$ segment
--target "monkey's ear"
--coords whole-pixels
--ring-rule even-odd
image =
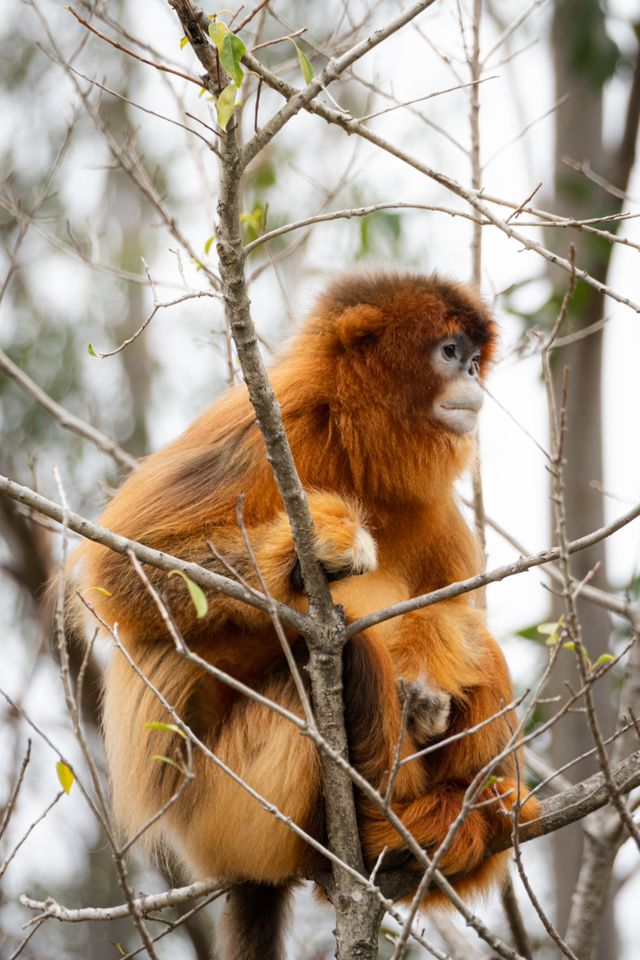
[[[337,333],[343,346],[350,348],[378,338],[384,327],[384,316],[381,310],[376,307],[366,304],[361,304],[348,308],[341,313],[337,321]]]

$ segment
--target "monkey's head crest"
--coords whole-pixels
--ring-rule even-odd
[[[488,308],[476,291],[470,286],[433,275],[380,271],[343,275],[334,281],[318,300],[310,322],[311,331],[334,336],[337,350],[349,351],[378,345],[380,356],[397,369],[404,369],[409,376],[416,363],[420,365],[424,376],[424,360],[440,340],[462,334],[480,351],[478,373],[482,380],[494,355],[497,341],[497,326]]]

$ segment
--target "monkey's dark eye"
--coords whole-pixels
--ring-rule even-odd
[[[454,359],[457,354],[456,343],[448,343],[443,346],[442,351],[446,359]]]

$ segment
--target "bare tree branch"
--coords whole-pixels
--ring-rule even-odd
[[[96,428],[80,419],[56,402],[10,359],[4,352],[0,350],[0,369],[29,396],[52,415],[57,422],[63,427],[90,441],[99,449],[111,456],[118,465],[132,471],[138,466],[137,461],[113,440]]]

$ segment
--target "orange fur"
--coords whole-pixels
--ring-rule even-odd
[[[433,418],[433,405],[443,386],[429,359],[438,341],[462,331],[481,352],[480,378],[486,373],[494,348],[495,326],[482,301],[469,288],[433,277],[381,274],[343,278],[331,285],[270,376],[316,525],[318,557],[333,571],[348,566],[363,526],[369,530],[377,547],[377,568],[333,584],[333,594],[350,619],[473,574],[479,566],[476,544],[454,501],[453,483],[472,455],[472,439],[450,432]],[[172,445],[148,458],[126,481],[101,518],[102,525],[152,546],[226,573],[205,545],[209,538],[247,580],[257,585],[235,519],[237,497],[243,493],[245,524],[271,595],[301,610],[306,600],[293,588],[290,575],[296,559],[289,528],[244,387],[237,386],[212,405]],[[89,541],[80,547],[75,562],[80,585],[105,587],[112,596],[90,595],[107,621],[119,623],[123,641],[144,672],[223,762],[311,834],[324,838],[319,763],[315,747],[286,720],[234,692],[178,657],[154,606],[127,559]],[[376,787],[385,783],[402,726],[397,682],[426,676],[453,698],[451,733],[489,717],[513,698],[504,658],[469,597],[461,597],[381,624],[350,641],[345,652],[345,697],[352,761]],[[277,884],[323,861],[215,765],[195,751],[196,780],[153,830],[157,840],[174,848],[196,874]],[[176,783],[174,770],[151,760],[154,754],[170,754],[180,743],[173,733],[143,730],[146,722],[170,719],[154,696],[117,653],[108,670],[105,691],[105,732],[116,812],[126,831],[136,831],[166,800]],[[296,712],[300,707],[272,627],[264,614],[222,595],[210,596],[208,616],[198,622],[179,579],[148,568],[150,579],[165,591],[175,619],[193,651]],[[396,784],[394,809],[424,847],[433,850],[442,842],[472,778],[506,745],[510,723],[503,717],[474,734],[401,768]],[[441,864],[467,890],[479,889],[502,874],[504,857],[484,859],[491,839],[512,827],[510,819],[496,804],[470,812]],[[358,798],[361,836],[368,864],[385,848],[402,850],[400,836],[372,804]],[[515,759],[500,763],[501,789],[515,782]],[[521,810],[524,820],[536,816],[534,799]],[[405,753],[415,748],[405,732]]]

